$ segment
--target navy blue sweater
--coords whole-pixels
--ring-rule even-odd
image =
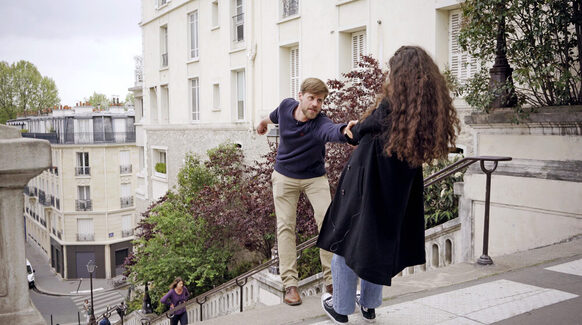
[[[270,113],[269,117],[272,122],[279,125],[280,139],[274,169],[281,174],[291,178],[302,179],[312,178],[322,176],[326,173],[324,160],[325,154],[325,144],[328,142],[345,142],[346,138],[341,132],[341,128],[347,124],[335,124],[327,117],[322,112],[314,119],[303,122],[297,121],[293,115],[295,109],[299,103],[290,97],[282,101],[277,109]]]

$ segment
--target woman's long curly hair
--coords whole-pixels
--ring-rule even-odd
[[[401,46],[389,61],[389,75],[376,104],[371,110],[375,109],[380,101],[387,99],[390,105],[391,113],[387,116],[382,133],[385,152],[388,156],[396,156],[399,160],[406,161],[412,167],[419,167],[425,162],[430,162],[434,159],[446,157],[449,152],[449,147],[454,147],[456,138],[455,129],[460,130],[459,121],[443,76],[430,56],[422,48],[415,46]]]

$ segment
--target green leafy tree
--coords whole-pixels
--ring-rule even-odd
[[[509,85],[502,84],[496,89],[489,89],[488,67],[493,63],[495,56],[497,26],[501,19],[505,18],[506,52],[507,58],[513,70],[513,77],[516,93],[521,104],[528,104],[534,107],[545,106],[582,104],[582,73],[581,69],[582,37],[582,17],[580,1],[548,0],[467,0],[461,4],[464,18],[459,37],[460,45],[481,63],[482,68],[463,88],[468,103],[477,108],[486,109],[498,92]]]
[[[91,105],[91,106],[98,107],[102,109],[106,109],[111,105],[111,101],[109,100],[105,94],[97,93],[95,92],[88,98],[83,99]]]
[[[130,93],[127,93],[125,99],[124,104],[128,105],[129,104],[133,105],[134,103],[135,97],[133,93],[132,92],[128,92]]]
[[[35,65],[27,61],[22,60],[9,65],[6,61],[0,62],[0,123],[5,123],[6,120],[16,118],[17,114],[27,111],[37,111],[42,109],[49,108],[60,103],[58,92],[55,82],[50,77],[43,77],[37,69]]]

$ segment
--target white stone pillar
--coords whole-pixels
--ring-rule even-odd
[[[0,324],[45,324],[44,320],[30,300],[25,263],[24,218],[23,214],[24,206],[22,190],[29,180],[39,174],[45,169],[51,166],[51,148],[48,141],[22,138],[18,129],[0,124]]]

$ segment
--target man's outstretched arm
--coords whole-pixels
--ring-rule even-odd
[[[269,117],[266,118],[260,121],[256,129],[258,134],[260,135],[264,135],[267,131],[268,127],[268,124],[273,124],[273,123]]]

